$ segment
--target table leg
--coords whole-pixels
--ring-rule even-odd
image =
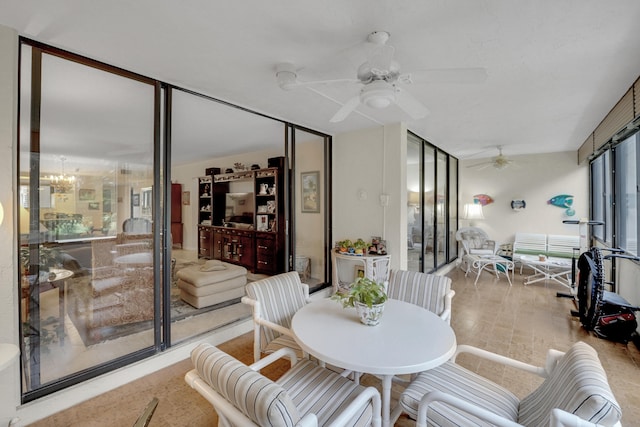
[[[381,396],[382,408],[382,427],[390,427],[390,408],[391,392],[393,375],[382,375],[382,392]]]

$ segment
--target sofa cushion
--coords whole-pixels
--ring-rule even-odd
[[[547,425],[552,409],[557,408],[572,413],[585,420],[602,425],[609,426],[616,424],[621,419],[621,410],[609,386],[606,375],[595,350],[584,342],[578,342],[572,346],[558,362],[548,378],[533,392],[521,401],[518,422],[524,425],[530,426]]]
[[[260,374],[210,344],[204,343],[196,347],[191,354],[192,362],[200,377],[218,393],[230,402],[239,410],[260,426],[294,426],[300,418],[297,408],[283,387]]]

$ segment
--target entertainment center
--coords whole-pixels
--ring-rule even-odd
[[[220,168],[207,168],[207,175],[199,178],[198,231],[198,257],[208,259],[215,259],[243,266],[252,272],[274,275],[285,271],[284,241],[285,235],[283,175],[284,157],[269,158],[269,168],[222,173]]]

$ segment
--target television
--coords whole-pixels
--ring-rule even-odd
[[[251,192],[233,192],[225,194],[225,223],[232,227],[244,228],[248,228],[254,224],[254,194]]]

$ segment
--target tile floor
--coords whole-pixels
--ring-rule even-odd
[[[500,280],[484,272],[475,288],[471,277],[465,278],[464,273],[456,269],[450,273],[456,295],[453,300],[452,324],[459,343],[471,344],[534,364],[542,364],[548,347],[566,351],[572,343],[581,340],[593,346],[598,352],[614,393],[623,410],[623,426],[637,425],[640,415],[640,351],[631,343],[627,345],[602,340],[584,331],[577,320],[569,315],[573,305],[570,300],[556,297],[556,292],[562,289],[550,284],[540,283],[524,287],[520,276],[516,273],[514,284],[511,288],[503,276]],[[159,397],[159,404],[149,426],[154,427],[184,426],[201,427],[217,425],[217,419],[210,405],[184,382],[183,376],[191,367],[190,360],[185,360],[172,366],[33,424],[35,426],[131,426],[153,397]],[[523,396],[536,387],[540,381],[526,374],[467,358],[459,358],[460,363],[511,389],[519,396]],[[218,346],[246,363],[252,362],[252,334],[246,334]],[[287,367],[285,363],[265,373],[274,378]],[[415,425],[407,417],[401,417],[395,426]],[[379,385],[375,379],[365,376],[364,382]]]

